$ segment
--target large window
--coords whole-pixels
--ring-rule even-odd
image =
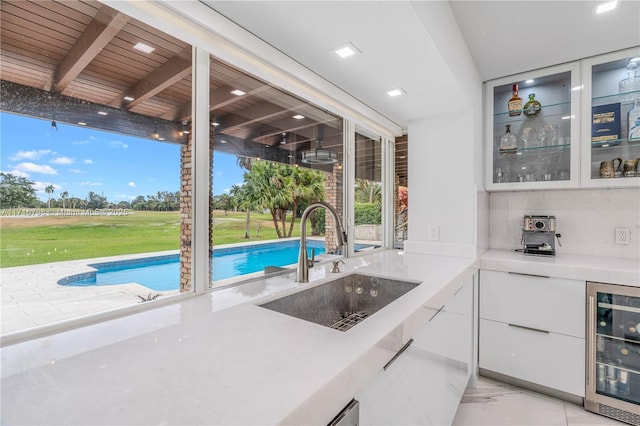
[[[383,205],[384,201],[383,178],[383,145],[380,137],[370,134],[362,129],[357,129],[355,136],[355,184],[354,199],[355,251],[365,250],[374,247],[380,247],[383,243]]]
[[[219,286],[295,266],[298,257],[301,214],[311,204],[320,200],[329,203],[343,216],[343,119],[333,115],[218,60],[211,58],[210,83],[211,124],[213,145],[213,261],[212,286]],[[319,260],[322,254],[341,252],[342,248],[336,246],[334,221],[321,207],[311,212],[306,228],[309,256]]]
[[[136,306],[222,286],[296,266],[302,213],[315,203],[330,203],[343,223],[347,218],[355,251],[383,247],[384,226],[391,228],[390,211],[385,209],[393,179],[383,172],[384,161],[390,159],[385,140],[350,121],[280,89],[221,60],[205,52],[99,2],[6,0],[0,3],[2,29],[0,79],[1,160],[0,209],[0,273],[2,277],[2,335],[94,314],[113,315]],[[350,253],[336,243],[335,219],[322,208],[316,208],[307,218],[308,257],[318,259]]]
[[[1,2],[1,108],[0,261],[2,280],[2,330],[3,334],[130,306],[191,291],[191,161],[190,157],[191,87],[191,46],[97,2],[11,1]]]

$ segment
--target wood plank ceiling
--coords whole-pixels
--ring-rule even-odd
[[[94,0],[52,1],[3,0],[0,4],[0,76],[2,82],[2,97],[0,104],[1,110],[74,124],[81,122],[90,127],[179,143],[183,143],[186,137],[181,131],[187,129],[191,120],[191,46]],[[316,147],[319,138],[325,147],[337,151],[342,162],[342,119],[294,97],[212,57],[210,85],[212,123],[216,122],[214,143],[215,149],[241,155],[254,156],[289,163],[299,162],[301,151]],[[358,176],[379,180],[379,173],[370,173],[380,165],[380,151],[375,149],[375,143],[361,143],[357,148]],[[396,171],[401,185],[406,185],[407,167],[407,141],[405,136],[396,142]],[[153,51],[148,54],[132,48],[139,43],[153,47]],[[238,89],[246,93],[238,96],[230,92]],[[294,119],[293,115],[303,115],[304,119]]]

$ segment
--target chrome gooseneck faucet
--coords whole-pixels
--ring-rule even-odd
[[[347,236],[342,225],[337,212],[334,207],[324,202],[315,202],[308,206],[304,211],[301,218],[300,247],[297,272],[297,282],[304,283],[308,282],[309,268],[309,261],[306,248],[306,222],[309,215],[312,211],[318,208],[323,207],[332,214],[336,225],[336,243],[338,247],[347,245]]]

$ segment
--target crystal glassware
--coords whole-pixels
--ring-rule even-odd
[[[627,66],[628,77],[624,79],[619,82],[619,94],[621,101],[633,101],[634,97],[640,92],[640,77],[636,77],[636,70],[639,64],[635,61],[630,61]]]
[[[531,140],[535,138],[536,136],[536,132],[535,128],[531,127],[526,127],[522,129],[521,133],[520,138],[522,142],[522,146],[524,149],[531,148]]]

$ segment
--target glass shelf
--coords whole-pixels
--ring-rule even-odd
[[[600,150],[600,149],[613,148],[617,148],[623,145],[633,147],[635,146],[640,147],[640,139],[636,138],[631,139],[623,138],[621,139],[615,139],[607,141],[597,142],[591,142],[592,148]]]
[[[569,144],[560,144],[562,145],[557,145],[541,146],[525,148],[519,148],[513,151],[505,151],[495,150],[494,153],[501,155],[518,155],[522,153],[531,152],[544,152],[563,151],[567,149],[570,149],[571,145]]]
[[[562,106],[566,106],[570,108],[572,102],[566,101],[568,102],[562,102],[550,104],[547,105],[543,104],[540,112],[534,116],[527,116],[523,114],[513,117],[512,116],[514,122],[521,121],[525,121],[528,119],[532,119],[537,117],[544,113],[546,109]],[[510,117],[508,112],[499,112],[494,114],[495,117],[503,117],[505,116]],[[544,114],[548,117],[554,116],[563,115],[565,114],[556,113],[554,114]]]
[[[619,100],[623,96],[629,96],[635,98],[636,96],[640,96],[640,91],[630,91],[632,92],[627,92],[611,94],[601,96],[597,96],[592,98],[592,104],[596,105],[599,101],[606,100]],[[624,100],[619,102],[623,105],[631,105],[633,102],[633,100]]]

